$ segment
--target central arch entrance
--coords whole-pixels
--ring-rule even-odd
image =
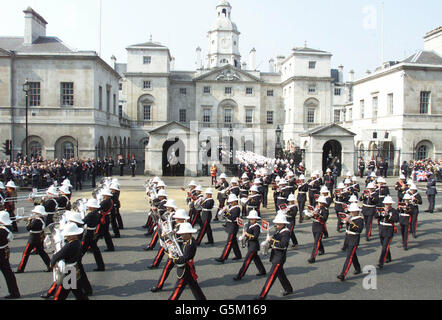
[[[342,175],[341,174],[342,166],[342,147],[341,143],[335,140],[331,140],[326,143],[325,143],[323,148],[322,167],[323,172],[325,173],[327,169],[328,168],[332,169],[333,166],[336,166],[338,171],[338,176]]]
[[[184,176],[185,170],[185,146],[182,140],[175,138],[174,140],[170,140],[166,141],[163,145],[162,160],[162,166],[163,176]]]

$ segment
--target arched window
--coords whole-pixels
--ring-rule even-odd
[[[42,154],[42,147],[40,143],[36,141],[32,141],[31,143],[30,141],[29,147],[31,156],[34,157],[41,156]]]
[[[426,145],[423,145],[419,147],[417,151],[417,160],[424,160],[428,158],[428,149]]]
[[[228,60],[226,59],[222,59],[221,58],[220,63],[228,63]]]
[[[70,142],[66,142],[62,144],[62,153],[63,159],[69,159],[74,158],[74,145]]]

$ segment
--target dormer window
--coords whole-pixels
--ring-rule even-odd
[[[309,69],[315,69],[316,67],[316,61],[309,61]]]
[[[151,62],[151,56],[144,56],[143,59],[143,64],[150,64]]]

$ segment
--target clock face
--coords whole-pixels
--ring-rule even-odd
[[[221,47],[223,48],[227,48],[228,46],[228,39],[226,38],[222,38],[221,41]]]

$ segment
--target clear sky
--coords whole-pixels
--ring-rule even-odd
[[[241,31],[240,48],[243,60],[248,61],[248,54],[254,46],[257,51],[257,64],[260,70],[267,72],[270,58],[280,54],[288,56],[293,47],[306,45],[333,53],[332,68],[344,65],[346,76],[350,69],[355,69],[357,79],[368,69],[372,70],[381,63],[381,3],[385,3],[385,60],[401,60],[423,48],[423,37],[425,33],[441,25],[442,0],[411,1],[407,0],[308,0],[275,0],[271,1],[257,0],[230,0],[232,7],[232,19]],[[151,33],[154,40],[169,47],[171,53],[176,59],[176,70],[195,70],[195,48],[200,45],[204,56],[207,52],[207,33],[215,18],[215,8],[220,0],[102,0],[102,57],[109,63],[111,55],[115,55],[118,62],[126,62],[126,46],[148,41]],[[3,0],[0,12],[0,36],[22,36],[24,31],[24,9],[30,6],[48,21],[47,35],[56,36],[72,47],[81,50],[99,50],[99,0]]]

